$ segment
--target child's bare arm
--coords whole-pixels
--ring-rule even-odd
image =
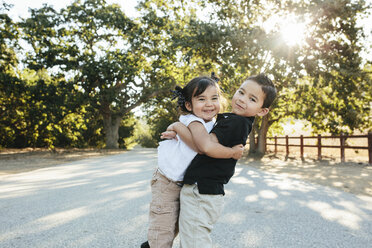
[[[169,127],[168,125],[167,132],[172,131],[179,135],[183,142],[185,142],[187,146],[188,146],[192,149],[198,153],[200,153],[200,151],[193,141],[192,135],[190,131],[185,125],[180,122],[174,122],[176,123],[172,123]]]
[[[189,126],[189,128],[180,122],[175,122],[168,127],[166,131],[172,131],[176,132],[185,143],[196,152],[204,154],[214,158],[232,158],[237,160],[241,158],[244,150],[242,143],[231,148],[230,147],[226,147],[218,143],[218,139],[216,138],[215,134],[209,134],[206,130],[202,123],[198,122],[192,122]]]
[[[189,124],[189,129],[192,135],[195,144],[201,152],[211,157],[216,158],[229,158],[240,159],[243,153],[244,149],[242,144],[234,146],[232,148],[221,145],[218,141],[217,137],[213,133],[209,134],[206,130],[204,126],[199,122],[193,122]]]

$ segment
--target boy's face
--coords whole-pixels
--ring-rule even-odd
[[[254,81],[250,80],[246,80],[240,87],[233,96],[232,101],[232,112],[238,115],[246,117],[259,116],[264,116],[269,112],[269,108],[262,108],[263,103],[266,97],[260,85]]]

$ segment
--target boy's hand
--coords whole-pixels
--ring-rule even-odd
[[[167,131],[177,131],[175,130],[177,126],[178,125],[182,123],[179,122],[175,122],[171,124],[167,127]]]
[[[164,131],[166,132],[162,132],[160,138],[163,139],[171,139],[176,138],[174,139],[178,140],[176,135],[178,134],[174,131]]]
[[[244,146],[241,144],[237,145],[236,144],[233,148],[232,146],[233,152],[233,154],[232,158],[236,160],[240,159],[242,157],[244,149]]]

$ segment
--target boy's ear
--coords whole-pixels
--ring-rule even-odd
[[[261,108],[261,109],[257,114],[257,116],[264,116],[269,113],[269,108]]]
[[[190,102],[185,102],[185,106],[188,111],[191,112],[192,112],[192,107]]]

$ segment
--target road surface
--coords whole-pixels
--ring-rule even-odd
[[[149,182],[156,163],[156,149],[135,149],[122,154],[82,160],[24,173],[0,176],[0,248],[37,248],[71,247],[82,248],[130,248],[139,247],[140,243],[146,240],[146,233],[149,201],[151,197]],[[238,165],[234,177],[226,187],[225,206],[224,211],[213,232],[214,247],[229,248],[260,247],[264,248],[351,247],[372,247],[372,197],[354,195],[330,188],[302,181],[290,179],[284,176],[261,171],[246,165]],[[179,248],[177,237],[174,247]]]

